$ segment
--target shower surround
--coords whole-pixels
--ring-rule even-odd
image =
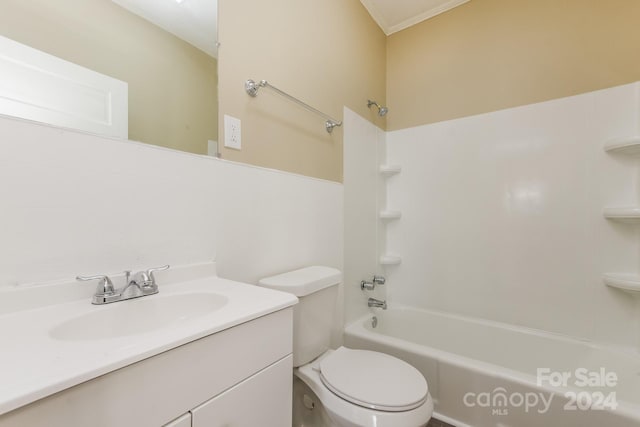
[[[603,286],[603,273],[638,273],[640,239],[636,225],[607,220],[602,216],[605,207],[638,205],[638,162],[634,157],[604,151],[605,142],[615,138],[639,135],[640,101],[638,83],[577,96],[389,133],[387,137],[387,163],[402,165],[402,172],[388,182],[387,205],[402,212],[402,219],[387,226],[387,251],[402,255],[402,265],[389,270],[390,296],[396,303],[436,309],[628,347],[638,347],[638,316],[636,299],[625,293]]]
[[[364,219],[345,235],[346,321],[352,322],[366,314],[366,296],[353,279],[361,280],[374,272],[387,276],[387,284],[376,291],[375,298],[386,298],[391,308],[409,307],[493,322],[520,330],[554,334],[619,351],[636,360],[640,372],[640,295],[604,285],[604,274],[625,274],[638,282],[640,229],[632,220],[620,221],[604,218],[604,208],[635,207],[639,205],[638,178],[639,157],[603,149],[608,142],[622,138],[637,138],[640,134],[640,85],[636,83],[566,98],[386,133],[351,112],[345,112],[345,195],[358,194],[355,201],[345,197],[345,225],[354,224],[357,215]],[[412,323],[412,334],[429,336],[434,324]],[[379,164],[393,165],[400,172],[381,179]],[[383,266],[378,263],[382,254],[399,257],[401,264]],[[571,369],[591,368],[585,352],[584,358],[577,357]],[[393,220],[377,219],[381,211],[402,213]],[[515,343],[486,341],[487,348],[506,348]],[[441,385],[453,378],[426,379]],[[446,414],[452,421],[457,419],[455,412]],[[369,216],[378,220],[372,228]],[[469,342],[462,336],[453,339]]]

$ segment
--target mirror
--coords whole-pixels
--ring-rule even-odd
[[[217,117],[217,0],[1,0],[0,5],[0,35],[81,66],[128,83],[129,139],[146,143],[199,154],[215,153],[218,130]]]

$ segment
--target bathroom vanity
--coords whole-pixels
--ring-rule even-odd
[[[92,306],[88,299],[78,299],[0,315],[0,338],[4,345],[0,359],[0,427],[134,426],[209,427],[233,425],[255,425],[274,426],[291,425],[292,349],[292,306],[298,301],[289,295],[208,275],[192,278],[173,271],[164,278],[174,283],[167,285],[160,279],[160,294],[100,307]],[[152,326],[125,328],[128,322],[148,324]],[[74,294],[66,291],[58,286],[58,293]],[[41,292],[51,292],[51,287],[44,287]]]

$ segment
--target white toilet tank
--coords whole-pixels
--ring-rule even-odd
[[[312,266],[259,280],[260,286],[293,294],[299,298],[299,302],[293,309],[294,314],[293,325],[293,367],[304,365],[325,352],[330,347],[331,332],[336,313],[338,286],[342,281],[342,273],[335,268],[320,266]]]

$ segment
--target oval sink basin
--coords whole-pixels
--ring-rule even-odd
[[[192,293],[188,294],[158,295],[113,303],[105,306],[97,307],[95,311],[68,320],[51,329],[49,333],[52,338],[67,341],[94,340],[113,338],[150,332],[171,326],[175,326],[203,316],[220,309],[227,304],[228,298],[222,295],[211,293]]]

